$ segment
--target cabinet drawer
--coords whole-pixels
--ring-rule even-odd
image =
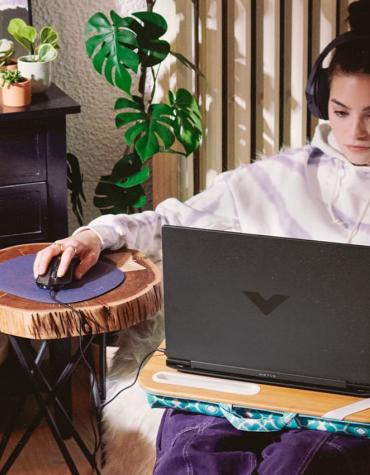
[[[31,184],[8,186],[0,188],[0,244],[2,247],[16,243],[47,240],[46,232],[47,210],[47,196],[45,183],[39,183],[35,184]]]
[[[12,184],[45,181],[46,173],[46,136],[47,132],[45,122],[41,120],[38,121],[26,120],[17,121],[16,125],[10,123],[0,124],[0,137],[1,141],[0,152],[0,185],[8,185]]]

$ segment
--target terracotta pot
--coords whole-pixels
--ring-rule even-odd
[[[0,66],[0,71],[3,70],[13,70],[17,69],[17,61],[15,60],[11,60],[10,64],[4,65],[5,66]],[[1,87],[2,81],[0,76],[0,105],[2,105],[2,85]]]
[[[5,85],[2,89],[2,101],[4,106],[13,107],[23,107],[31,103],[31,79],[27,79],[22,82],[9,85]]]
[[[13,70],[17,69],[17,61],[15,60],[10,60],[12,61],[8,64],[3,66],[0,66],[0,70]]]

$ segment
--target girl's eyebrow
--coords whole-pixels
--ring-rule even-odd
[[[350,107],[347,106],[334,98],[330,100],[332,101],[331,102],[335,103],[335,104],[348,110],[350,110]],[[363,111],[366,112],[370,111],[370,106],[367,106],[363,108]]]
[[[330,100],[332,101],[331,102],[335,103],[337,105],[347,109],[351,109],[349,107],[339,101],[334,98]]]

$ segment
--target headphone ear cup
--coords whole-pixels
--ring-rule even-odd
[[[317,80],[317,84],[316,97],[319,113],[318,117],[327,120],[328,118],[328,108],[329,96],[330,92],[328,71],[327,68],[321,68],[319,72]]]
[[[315,76],[310,84],[308,89],[307,96],[308,107],[311,113],[318,118],[327,120],[328,118],[329,85],[329,81],[327,68],[322,68],[317,71]]]

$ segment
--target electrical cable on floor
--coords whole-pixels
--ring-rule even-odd
[[[82,334],[83,321],[79,310],[75,308],[70,304],[59,300],[56,296],[57,290],[55,289],[49,289],[49,294],[52,300],[59,304],[64,306],[72,311],[76,315],[78,316],[79,324],[79,346],[81,357],[85,364],[90,374],[90,405],[92,405],[92,396],[94,388],[98,388],[97,376],[95,370],[87,359],[82,344],[83,335]],[[101,415],[101,411],[119,396],[120,394],[134,386],[138,379],[141,369],[148,358],[154,353],[158,351],[165,354],[165,350],[161,348],[157,348],[147,353],[142,359],[138,367],[133,380],[129,385],[121,389],[108,400],[101,404],[96,408],[100,411],[99,418]],[[94,438],[94,450],[92,454],[96,473],[100,475],[99,469],[97,467],[96,455],[102,444],[101,435],[100,433],[96,434],[95,423],[90,412],[90,421]]]
[[[49,289],[49,295],[52,300],[57,303],[64,306],[72,311],[76,315],[78,316],[79,326],[78,325],[79,339],[79,348],[82,360],[83,360],[89,372],[90,376],[90,394],[89,398],[90,402],[90,408],[93,404],[92,400],[94,398],[92,397],[94,386],[98,387],[97,383],[97,379],[95,371],[91,366],[85,355],[85,352],[82,343],[83,338],[82,331],[83,322],[82,321],[82,317],[78,309],[74,308],[71,304],[61,301],[56,297],[57,289]],[[96,433],[95,423],[91,410],[90,415],[90,422],[92,429],[94,441],[94,447],[92,455],[93,459],[94,469],[97,475],[101,475],[97,465],[96,455],[101,445],[101,435]],[[100,403],[98,410],[101,412],[102,408]]]

